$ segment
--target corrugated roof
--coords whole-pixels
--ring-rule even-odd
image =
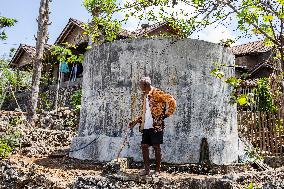
[[[272,47],[265,46],[264,42],[262,39],[261,41],[257,41],[251,42],[244,44],[231,47],[231,52],[232,50],[233,54],[238,55],[252,54],[257,53],[266,52],[272,49]]]

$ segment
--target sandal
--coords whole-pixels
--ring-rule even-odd
[[[154,171],[156,172],[152,175],[155,177],[159,177],[160,176],[160,172],[158,171]]]
[[[146,176],[150,174],[150,170],[142,169],[144,170],[140,171],[139,176]]]

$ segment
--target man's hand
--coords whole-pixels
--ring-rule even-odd
[[[137,124],[133,121],[130,121],[132,122],[129,122],[128,127],[128,128],[132,128]]]
[[[129,122],[128,126],[129,128],[133,128],[137,123],[140,123],[141,125],[142,121],[142,116],[139,116],[137,117],[133,120]]]
[[[169,117],[167,114],[164,114],[163,119],[165,119]]]

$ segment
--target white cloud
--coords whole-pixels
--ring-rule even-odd
[[[232,33],[232,31],[228,28],[222,25],[217,25],[219,26],[213,25],[211,25],[202,30],[198,32],[193,33],[193,35],[189,37],[191,38],[203,40],[215,43],[219,43],[221,40],[232,39],[234,40],[235,38]]]
[[[224,26],[219,24],[219,25],[215,24],[207,27],[199,32],[195,32],[190,38],[194,38],[211,42],[215,43],[219,43],[222,40],[230,39],[234,39],[234,37],[231,30],[228,28]],[[188,18],[190,17],[193,12],[194,12],[195,8],[179,1],[179,4],[177,5],[173,8],[169,7],[165,7],[164,10],[169,13],[174,12],[181,12],[182,9],[184,12],[189,14]],[[132,31],[138,29],[139,25],[143,23],[148,23],[146,20],[139,21],[139,19],[131,18],[130,18],[126,25],[122,26],[126,29]],[[156,15],[159,11],[160,9],[159,5],[158,7],[151,7],[146,9],[146,11],[153,10]],[[185,19],[187,18],[183,15],[179,14],[177,17],[181,19],[183,18]],[[123,2],[127,2],[128,1],[133,2],[133,0],[123,0]]]
[[[185,13],[189,13],[189,14],[194,12],[194,7],[188,5],[183,2],[179,2],[178,5],[176,5],[173,9],[170,5],[169,7],[164,6],[164,10],[168,13],[180,13],[182,9],[184,12]],[[137,29],[140,25],[145,23],[153,24],[156,22],[152,22],[148,23],[147,18],[141,21],[138,19],[131,17],[128,21],[123,27],[128,30],[133,31]],[[154,14],[158,17],[159,17],[158,14],[160,11],[160,7],[162,6],[152,6],[143,11],[137,14],[143,14],[147,15],[145,13],[151,10],[153,10]],[[122,2],[123,4],[129,2],[133,3],[133,0],[122,0]],[[178,18],[187,18],[182,14],[178,14],[177,17]],[[161,21],[159,20],[155,21],[157,22]]]

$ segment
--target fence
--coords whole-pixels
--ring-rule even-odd
[[[251,142],[255,146],[253,147],[258,147],[261,151],[261,156],[284,156],[284,134],[283,123],[284,113],[280,111],[276,113],[256,111],[255,112],[251,111],[246,111],[238,110],[238,124],[239,134],[241,135]]]

